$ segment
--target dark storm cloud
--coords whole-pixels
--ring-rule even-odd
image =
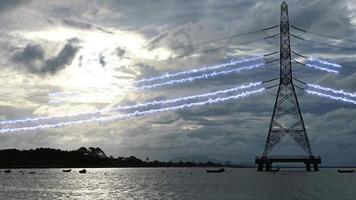
[[[119,58],[123,58],[126,52],[126,50],[120,47],[117,47],[116,51],[117,49],[117,55]]]
[[[24,49],[19,52],[15,53],[12,58],[16,63],[20,63],[27,69],[31,72],[41,75],[44,74],[49,74],[54,75],[59,71],[65,68],[66,66],[71,64],[74,58],[80,47],[78,46],[79,40],[76,38],[71,38],[67,42],[57,55],[47,59],[45,57],[45,50],[40,45],[34,44],[28,44]]]
[[[106,57],[102,55],[102,52],[99,56],[99,64],[103,67],[105,67],[106,63],[105,58]]]
[[[67,43],[59,53],[58,55],[54,57],[47,60],[41,69],[41,72],[44,73],[54,74],[59,71],[63,69],[68,65],[71,64],[75,56],[79,49],[79,47],[73,44],[69,43]]]
[[[40,45],[32,44],[28,44],[22,51],[14,55],[13,59],[18,62],[28,63],[30,64],[37,60],[43,60],[44,58],[44,51]]]

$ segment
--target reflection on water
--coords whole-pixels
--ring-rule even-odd
[[[21,169],[12,170],[10,174],[6,174],[1,169],[0,178],[0,199],[83,199],[121,199],[125,200],[134,199],[212,199],[216,200],[231,199],[256,199],[260,200],[267,199],[320,199],[324,200],[331,199],[356,199],[356,174],[338,174],[335,169],[323,169],[318,173],[299,171],[282,171],[275,173],[258,172],[254,169],[228,169],[226,173],[208,174],[201,168],[175,168],[135,169],[131,168],[123,169],[106,168],[108,169],[88,169],[87,174],[78,174],[79,169],[73,169],[68,173],[63,173],[61,169],[46,169],[26,170],[26,173],[20,173]],[[28,171],[35,171],[35,174],[27,174]]]

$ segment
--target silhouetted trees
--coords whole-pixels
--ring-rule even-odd
[[[150,162],[148,158],[144,161],[134,156],[113,158],[113,156],[106,156],[105,152],[99,148],[90,147],[88,148],[82,147],[77,150],[71,151],[66,151],[57,149],[45,148],[41,148],[26,150],[22,150],[10,149],[0,150],[0,168],[52,168],[67,167],[65,168],[76,167],[221,167],[225,166],[219,163],[207,162],[181,162],[183,161],[175,162],[164,162],[155,160]]]

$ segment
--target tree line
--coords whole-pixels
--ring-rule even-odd
[[[104,167],[226,167],[226,165],[219,163],[215,163],[211,161],[205,162],[187,162],[179,161],[175,162],[171,161],[167,162],[155,160],[154,161],[142,160],[134,156],[113,158],[113,156],[107,156],[104,151],[99,148],[90,147],[88,148],[82,147],[77,150],[67,151],[58,149],[46,148],[41,148],[26,150],[8,149],[0,150],[0,168],[72,168],[93,167],[97,168]],[[237,166],[229,166],[233,168]]]

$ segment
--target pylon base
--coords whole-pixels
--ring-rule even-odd
[[[255,164],[257,165],[257,171],[271,171],[272,169],[272,164],[275,163],[304,163],[306,167],[306,171],[311,171],[311,166],[313,166],[314,171],[319,171],[319,166],[317,165],[321,164],[321,160],[320,156],[257,156],[255,160]]]

